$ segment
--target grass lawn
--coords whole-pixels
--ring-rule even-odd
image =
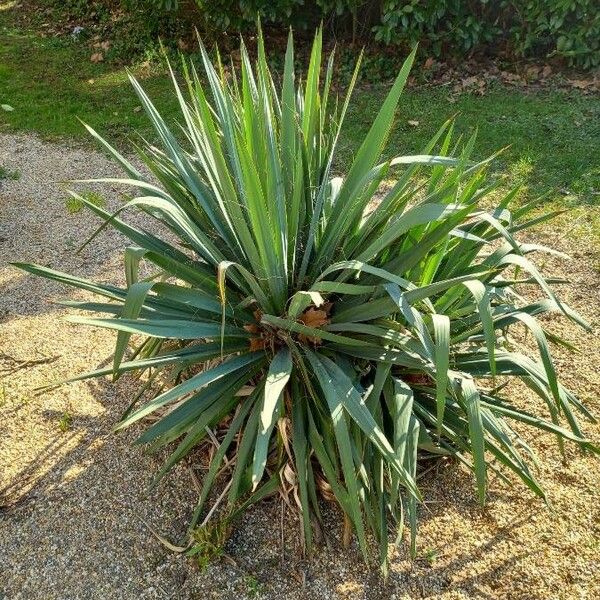
[[[507,184],[520,183],[526,185],[526,196],[533,197],[549,191],[548,202],[586,210],[587,215],[596,220],[600,203],[600,97],[584,95],[580,92],[548,89],[528,92],[498,85],[482,96],[468,93],[461,95],[452,104],[448,98],[448,86],[412,88],[406,91],[389,147],[390,154],[417,153],[445,119],[457,113],[457,130],[467,135],[478,128],[477,156],[482,158],[505,146],[510,146],[495,167],[507,176]],[[129,84],[125,67],[90,62],[90,51],[71,39],[43,38],[34,33],[19,31],[11,27],[8,11],[0,11],[0,103],[12,106],[14,111],[0,111],[0,131],[34,131],[47,138],[67,137],[84,140],[89,139],[77,118],[86,121],[119,145],[134,131],[151,136],[147,121]],[[360,89],[355,93],[339,155],[339,167],[343,168],[372,120],[388,87],[380,85]],[[159,65],[135,64],[130,67],[133,73],[144,80],[144,87],[164,114],[176,116],[177,108],[169,79]]]

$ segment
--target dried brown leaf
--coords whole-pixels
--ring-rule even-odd
[[[325,310],[317,309],[310,307],[299,317],[300,321],[305,325],[309,327],[316,328],[321,327],[329,322],[327,313]]]

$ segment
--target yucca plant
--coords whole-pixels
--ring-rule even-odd
[[[480,502],[484,504],[489,471],[506,478],[511,472],[538,496],[545,496],[530,468],[532,450],[510,426],[515,420],[597,452],[581,430],[575,412],[593,419],[579,400],[558,382],[548,343],[567,343],[546,331],[535,316],[555,311],[587,328],[585,321],[559,300],[527,255],[552,249],[518,241],[514,235],[553,216],[533,213],[535,202],[509,210],[515,191],[504,195],[485,178],[488,162],[471,161],[474,139],[453,143],[453,123],[445,122],[420,155],[381,159],[415,52],[409,55],[365,138],[341,176],[334,176],[336,151],[361,59],[342,103],[333,96],[333,57],[322,67],[322,34],[317,32],[305,80],[296,79],[291,34],[281,80],[271,76],[261,36],[254,67],[243,44],[239,74],[212,62],[202,46],[203,77],[183,61],[184,92],[171,72],[181,111],[180,127],[173,133],[136,80],[130,79],[159,139],[159,145],[143,142],[135,148],[151,175],[144,174],[88,126],[91,133],[126,172],[126,179],[94,179],[129,186],[136,194],[113,214],[73,192],[79,201],[135,244],[125,251],[126,287],[95,283],[40,266],[17,264],[26,271],[98,294],[103,302],[65,302],[68,306],[109,316],[69,318],[74,322],[118,331],[113,365],[73,379],[142,372],[141,390],[117,426],[120,430],[153,415],[154,419],[138,439],[152,450],[171,448],[157,481],[201,444],[214,444],[190,530],[196,533],[199,521],[208,528],[207,500],[217,495],[221,510],[208,513],[232,515],[254,501],[280,490],[296,500],[307,547],[322,520],[318,498],[335,499],[345,516],[346,532],[354,531],[361,551],[368,558],[368,531],[379,541],[378,562],[386,568],[389,530],[401,531],[406,514],[413,551],[420,493],[416,482],[420,455],[452,456],[474,472]],[[502,394],[506,378],[518,378],[547,404],[547,417]],[[506,338],[512,325],[525,325],[538,345],[539,360],[514,350]],[[129,224],[121,218],[134,208],[158,221],[163,236]],[[516,293],[516,285],[540,288],[545,298],[529,302]],[[140,262],[153,269],[150,276],[139,278]],[[126,357],[132,335],[139,343]]]

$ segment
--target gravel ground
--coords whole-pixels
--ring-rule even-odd
[[[109,332],[77,328],[61,319],[65,312],[54,300],[84,296],[43,280],[26,276],[7,265],[8,260],[32,261],[107,281],[121,282],[121,251],[127,241],[110,231],[78,255],[74,251],[96,225],[86,213],[71,215],[66,211],[63,178],[114,175],[115,168],[103,155],[64,145],[44,143],[32,136],[0,135],[0,165],[22,173],[19,180],[3,180],[0,189],[0,540],[0,598],[17,599],[284,598],[427,598],[594,599],[600,597],[599,553],[600,549],[600,461],[569,448],[567,465],[562,462],[551,436],[525,433],[544,464],[539,475],[553,504],[549,510],[519,485],[509,486],[493,480],[489,504],[484,511],[476,505],[472,477],[455,464],[442,464],[422,481],[427,501],[422,510],[418,560],[409,561],[403,548],[394,559],[387,583],[363,566],[355,548],[342,550],[334,511],[330,547],[318,550],[310,561],[301,558],[296,521],[273,499],[249,510],[225,547],[229,558],[217,561],[201,572],[190,560],[166,550],[151,533],[149,525],[175,541],[183,533],[196,492],[189,472],[182,466],[150,497],[144,489],[159,462],[129,444],[136,432],[113,435],[110,430],[132,395],[132,383],[87,382],[40,393],[34,387],[108,362],[115,338]],[[585,315],[598,331],[600,308],[599,252],[583,239],[572,239],[557,229],[540,232],[541,239],[573,254],[572,262],[546,258],[544,270],[572,278],[573,286],[559,290],[563,298]],[[561,377],[599,416],[600,354],[599,337],[582,333],[563,321],[553,320],[550,327],[584,349],[579,357],[555,351]],[[515,386],[512,390],[523,404],[540,406],[525,389]],[[99,188],[112,204],[119,194],[118,188]],[[593,440],[600,441],[600,426],[586,426]]]

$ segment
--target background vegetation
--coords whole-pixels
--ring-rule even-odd
[[[428,70],[423,65],[415,68],[404,95],[390,143],[395,152],[415,153],[419,151],[446,118],[457,115],[457,130],[467,135],[478,129],[477,151],[479,159],[508,145],[495,167],[506,174],[508,186],[518,183],[525,187],[524,197],[550,192],[549,199],[569,207],[597,205],[600,200],[600,103],[593,90],[581,89],[570,84],[573,74],[556,72],[543,82],[527,79],[527,65],[517,77],[514,66],[506,66],[505,77],[454,73],[451,80],[439,82],[439,72],[447,72],[442,63]],[[89,59],[95,49],[71,35],[75,20],[63,31],[49,33],[41,25],[51,22],[44,13],[30,12],[27,24],[23,24],[23,9],[15,7],[0,10],[0,104],[10,105],[15,110],[0,113],[0,131],[24,130],[35,131],[47,138],[68,137],[90,142],[78,118],[90,124],[120,146],[133,131],[152,137],[152,130],[127,79],[126,67],[144,82],[145,89],[168,119],[176,119],[177,105],[164,62],[153,48],[123,64],[108,59],[94,63]],[[374,81],[363,78],[351,106],[337,156],[340,167],[347,163],[369,126],[371,117],[389,86],[388,80]],[[353,53],[350,47],[339,47],[336,77],[347,78]],[[376,57],[366,55],[363,75],[377,71]],[[105,38],[115,45],[120,44],[118,31],[107,31]],[[198,51],[196,43],[192,42],[188,52]],[[420,48],[419,56],[426,57],[426,49]],[[589,78],[578,83],[586,86]],[[200,57],[191,56],[197,64]]]
[[[324,23],[328,37],[347,41],[381,45],[388,48],[409,47],[419,40],[433,56],[453,56],[457,58],[473,53],[518,57],[558,57],[571,66],[589,69],[600,64],[600,8],[596,0],[501,0],[494,2],[486,0],[172,0],[39,0],[38,5],[54,12],[53,20],[120,29],[123,33],[113,48],[113,54],[141,52],[160,35],[168,39],[184,36],[195,26],[207,36],[218,37],[222,44],[224,34],[232,34],[252,27],[257,15],[279,32],[291,25],[297,32],[312,32],[319,21]]]

